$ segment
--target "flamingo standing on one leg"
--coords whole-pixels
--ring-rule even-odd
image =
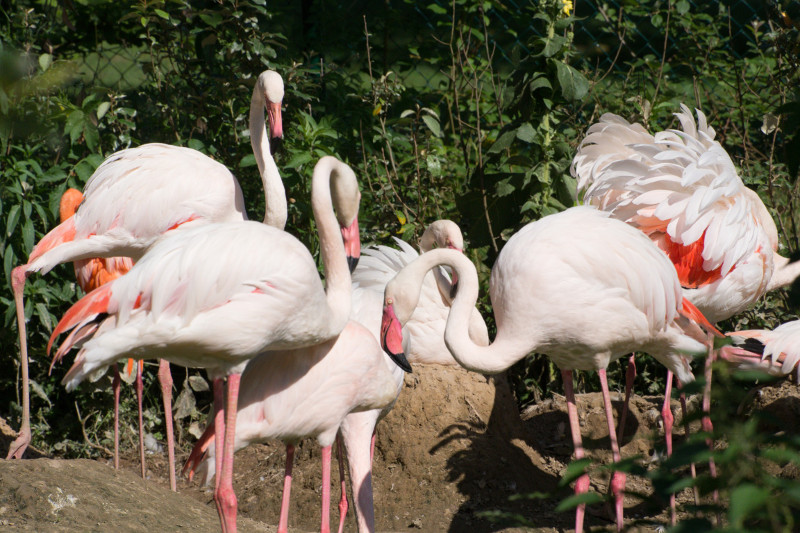
[[[590,127],[575,156],[571,169],[578,182],[578,190],[585,190],[584,202],[593,205],[642,230],[669,256],[676,268],[685,294],[710,321],[715,322],[729,318],[750,306],[768,290],[787,285],[800,274],[800,264],[789,264],[789,260],[777,254],[778,238],[776,226],[758,195],[744,185],[724,148],[715,139],[715,132],[707,123],[705,115],[698,110],[696,124],[687,106],[682,105],[676,116],[682,124],[682,130],[667,130],[652,135],[639,124],[631,124],[617,115],[607,114]],[[662,411],[668,455],[671,451],[672,414],[669,405],[673,374],[668,373],[666,398]],[[709,361],[706,365],[707,382],[703,405],[709,405],[711,367]],[[631,358],[626,389],[626,404],[635,369]],[[706,415],[703,420],[704,429],[711,431],[710,419]],[[671,501],[673,524],[675,517],[674,496]]]
[[[425,274],[432,268],[445,263],[458,273],[459,287],[445,328],[445,341],[454,358],[467,369],[483,373],[500,373],[533,351],[549,355],[562,370],[576,457],[584,456],[572,387],[572,369],[599,371],[614,461],[620,460],[605,370],[609,363],[634,350],[645,350],[685,381],[693,379],[687,360],[675,353],[695,354],[706,353],[706,334],[697,326],[712,327],[682,295],[677,275],[670,261],[641,232],[592,208],[575,207],[526,225],[506,243],[491,272],[490,295],[497,325],[496,340],[486,348],[469,341],[466,325],[479,293],[476,268],[462,255],[448,250],[431,250],[401,271],[385,290],[381,340],[385,349],[398,360],[404,360],[401,325],[411,314],[419,297],[419,287]],[[617,528],[622,529],[625,474],[618,471],[612,475],[611,486],[615,501]],[[589,477],[585,474],[576,482],[575,493],[583,493],[588,489]],[[576,532],[582,532],[585,505],[579,505],[576,514]]]
[[[241,189],[236,179],[225,166],[192,149],[153,143],[115,152],[105,160],[89,179],[84,189],[84,199],[75,215],[52,230],[37,243],[25,264],[13,269],[11,278],[16,308],[19,337],[22,380],[22,423],[17,439],[11,444],[7,458],[21,458],[31,439],[27,348],[23,296],[25,281],[32,272],[47,272],[60,263],[97,257],[127,256],[136,260],[165,232],[181,227],[190,227],[211,222],[241,221],[247,219]],[[263,182],[266,199],[265,223],[282,229],[286,222],[287,212],[284,188],[271,153],[264,115],[266,106],[271,138],[282,138],[281,103],[284,91],[282,78],[275,71],[265,71],[258,78],[252,96],[250,114],[251,143]]]
[[[323,288],[315,262],[304,245],[291,235],[268,225],[251,222],[215,224],[177,232],[158,241],[126,275],[88,294],[67,312],[54,331],[50,342],[60,333],[74,328],[56,354],[55,363],[75,344],[82,344],[76,360],[63,380],[69,390],[123,356],[159,357],[184,366],[207,368],[213,380],[216,398],[222,397],[223,380],[227,375],[227,396],[223,410],[220,402],[215,402],[216,448],[222,450],[215,497],[224,533],[235,532],[237,504],[232,485],[233,456],[238,395],[241,373],[248,360],[260,352],[315,345],[337,336],[347,323],[350,304],[350,277],[348,263],[359,257],[357,214],[360,195],[355,175],[348,166],[329,156],[316,163],[312,184],[312,207],[318,230],[327,286]]]

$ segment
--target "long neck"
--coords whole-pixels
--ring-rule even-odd
[[[452,287],[451,280],[447,277],[443,268],[438,267],[433,270],[436,283],[443,302],[448,306],[452,304],[452,299],[450,295]],[[422,254],[434,249],[435,239],[431,225],[426,230],[421,237],[419,243],[419,247]]]
[[[252,95],[249,120],[251,144],[261,177],[265,195],[266,209],[263,223],[281,229],[285,226],[288,214],[285,191],[277,166],[271,154],[268,134],[266,126],[263,88],[257,83]]]
[[[440,265],[450,266],[457,274],[459,280],[457,293],[452,303],[444,334],[445,343],[456,361],[466,369],[485,374],[494,374],[504,371],[527,355],[534,347],[526,344],[520,339],[515,339],[499,327],[495,340],[488,346],[479,346],[471,340],[468,329],[471,315],[477,301],[479,290],[477,271],[472,263],[461,252],[445,249],[436,249],[422,255],[405,269],[415,278],[408,283],[420,288],[425,275],[430,269]]]
[[[321,159],[315,167],[312,182],[312,208],[317,228],[326,282],[326,299],[328,304],[331,328],[340,331],[348,320],[351,303],[351,279],[340,228],[333,210],[331,195],[331,181],[336,179],[339,168],[346,166],[335,158],[327,156]]]
[[[773,273],[767,288],[768,291],[790,285],[800,274],[800,260],[790,263],[788,258],[781,256],[776,253],[773,253],[774,268]]]

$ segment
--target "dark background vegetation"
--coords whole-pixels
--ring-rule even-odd
[[[387,243],[392,235],[414,242],[426,224],[440,217],[456,220],[465,232],[470,257],[478,264],[485,289],[492,262],[508,237],[523,224],[575,204],[576,190],[568,165],[586,126],[611,111],[656,130],[677,125],[672,115],[681,103],[704,110],[747,184],[759,192],[778,223],[784,255],[797,250],[799,134],[798,49],[800,10],[797,1],[577,1],[571,11],[558,0],[489,2],[430,0],[268,2],[264,0],[216,1],[2,0],[0,8],[0,247],[7,289],[1,292],[4,330],[0,331],[0,415],[16,428],[19,418],[17,340],[9,271],[26,258],[35,241],[56,224],[58,199],[67,186],[81,188],[98,164],[115,150],[154,141],[194,147],[227,165],[240,179],[252,219],[263,216],[263,196],[247,133],[247,114],[254,78],[265,68],[277,69],[285,79],[284,140],[276,157],[290,198],[288,229],[316,250],[309,208],[309,178],[316,159],[328,153],[347,161],[360,176],[364,200],[360,216],[363,242]],[[110,392],[104,380],[68,395],[58,383],[64,367],[47,376],[46,340],[57,318],[78,295],[70,264],[43,276],[32,276],[26,292],[33,383],[33,444],[37,449],[67,457],[93,455],[110,446]],[[181,443],[190,443],[209,400],[199,374],[174,368],[178,397],[175,414]],[[559,373],[547,359],[532,355],[510,373],[521,406],[561,389]],[[797,315],[781,292],[722,327],[772,327]],[[794,493],[785,524],[796,514],[797,492],[767,484],[757,471],[746,482],[729,480],[732,495],[744,482],[758,496]],[[636,391],[650,395],[663,392],[663,371],[642,359]],[[162,418],[151,371],[146,418],[147,429],[161,439]],[[766,505],[758,505],[730,523],[760,528]],[[753,386],[753,379],[734,379],[719,394],[738,394]],[[736,417],[721,417],[730,422],[717,429],[732,449]],[[578,390],[599,390],[595,374],[581,374]],[[749,458],[764,455],[758,439],[747,438]],[[130,394],[123,408],[124,424],[134,424]],[[609,372],[620,389],[624,368],[616,365]],[[491,316],[487,298],[480,303],[486,317]],[[780,448],[796,453],[792,438]]]

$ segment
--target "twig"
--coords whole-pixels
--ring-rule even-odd
[[[89,413],[86,417],[82,417],[76,400],[75,406],[78,418],[81,424],[82,433],[85,441],[89,446],[93,448],[101,451],[109,455],[113,455],[113,452],[107,448],[99,444],[92,441],[89,437],[86,430],[85,423],[94,413]]]

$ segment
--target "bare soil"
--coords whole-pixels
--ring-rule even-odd
[[[532,406],[519,415],[504,376],[489,378],[453,367],[418,367],[407,377],[406,388],[390,415],[379,424],[374,466],[376,527],[378,531],[468,532],[569,531],[574,525],[574,512],[555,512],[558,502],[572,490],[557,486],[573,452],[564,399],[559,397]],[[146,481],[140,478],[138,457],[132,450],[124,459],[120,471],[115,471],[108,460],[62,460],[47,458],[18,461],[0,461],[0,531],[115,531],[121,533],[145,531],[216,531],[219,525],[210,491],[180,478],[177,495],[168,490],[166,459],[161,455],[148,455]],[[240,531],[273,531],[278,519],[285,455],[280,442],[246,448],[236,455],[234,483],[239,502]],[[290,531],[319,531],[321,486],[320,453],[317,444],[305,441],[296,452],[290,521]],[[660,398],[633,396],[623,444],[622,457],[636,455],[652,457],[652,436],[660,437]],[[577,398],[583,438],[588,455],[603,463],[610,460],[608,433],[600,394],[585,394]],[[753,403],[772,410],[778,420],[794,425],[800,414],[800,395],[795,384],[785,382],[753,393]],[[626,520],[647,517],[666,519],[666,504],[656,505],[631,495],[626,498]],[[588,509],[587,524],[600,530],[613,528],[607,509],[598,504]],[[535,529],[510,528],[508,521],[491,521],[486,512],[502,511],[524,517]],[[591,490],[606,494],[607,478],[602,469],[593,469]],[[648,481],[629,475],[627,488],[631,493],[650,494]],[[338,475],[334,466],[332,526],[335,531],[338,518]],[[508,499],[515,495],[538,492],[556,495],[538,499]],[[355,531],[355,521],[350,510],[344,530]],[[622,394],[611,393],[616,411],[621,407]],[[179,465],[188,457],[189,450],[179,450]],[[4,436],[0,450],[4,456],[10,439]]]

